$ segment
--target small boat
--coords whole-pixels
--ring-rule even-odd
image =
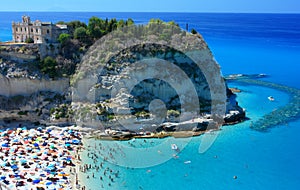
[[[192,162],[189,160],[187,161],[185,161],[184,164],[190,164]]]
[[[176,144],[171,144],[171,149],[174,150],[178,150],[178,148]]]
[[[269,101],[274,101],[275,100],[273,96],[270,96],[268,97]]]

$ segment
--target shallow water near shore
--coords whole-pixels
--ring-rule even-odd
[[[114,172],[118,171],[119,175],[116,177],[108,172],[105,177],[102,169],[100,172],[92,171],[85,174],[81,173],[82,182],[90,189],[99,189],[102,184],[104,189],[204,189],[290,189],[300,185],[299,179],[300,175],[297,171],[299,167],[298,161],[300,153],[297,142],[288,136],[300,132],[300,130],[296,127],[300,124],[299,120],[272,129],[267,132],[260,132],[250,129],[251,123],[268,113],[283,106],[288,102],[289,98],[288,94],[274,89],[258,86],[247,85],[247,86],[234,83],[230,83],[230,86],[239,88],[243,91],[238,94],[238,100],[240,105],[247,109],[249,120],[239,124],[230,126],[224,126],[219,133],[218,137],[212,146],[203,154],[198,153],[199,144],[201,143],[202,136],[192,138],[188,143],[175,158],[172,154],[177,153],[171,150],[171,141],[172,137],[165,139],[145,139],[136,139],[128,141],[110,141],[90,140],[86,143],[90,145],[90,152],[98,148],[99,143],[106,146],[108,150],[113,147],[119,147],[123,145],[128,147],[133,146],[136,148],[145,148],[154,147],[167,141],[165,149],[161,149],[146,160],[140,154],[131,155],[131,159],[126,159],[129,166],[135,162],[146,162],[157,159],[161,154],[170,155],[170,160],[152,167],[138,168],[129,168],[111,163],[105,161],[104,168],[108,167]],[[85,156],[85,151],[82,158],[87,162],[93,165],[93,161]],[[271,102],[266,98],[270,95],[276,97],[276,101]],[[109,174],[115,179],[113,183],[109,178]],[[116,155],[123,151],[117,149]],[[93,172],[95,173],[95,178],[91,177]],[[103,176],[103,182],[98,178]],[[238,179],[233,179],[235,175]]]

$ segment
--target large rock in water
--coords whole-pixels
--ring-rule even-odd
[[[160,123],[166,121],[165,115],[166,110],[176,110],[180,112],[179,121],[189,120],[199,116],[203,113],[210,114],[219,118],[225,118],[226,113],[238,112],[239,116],[244,117],[244,110],[239,107],[232,93],[227,93],[228,89],[221,75],[220,68],[207,45],[201,35],[194,35],[182,30],[176,26],[157,22],[159,23],[151,23],[146,26],[134,26],[113,32],[105,36],[93,45],[83,59],[80,67],[73,78],[73,98],[78,102],[102,103],[103,107],[107,109],[121,125],[124,124],[136,123],[136,116],[141,112],[150,112],[150,117],[155,124],[155,119],[159,118]],[[157,104],[157,100],[161,100],[158,106],[162,109],[150,109],[154,100]],[[89,81],[89,86],[82,86],[82,81]],[[238,117],[236,115],[232,118],[227,114],[230,120]]]

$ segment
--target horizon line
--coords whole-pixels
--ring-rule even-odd
[[[99,11],[91,11],[73,10],[57,10],[59,11],[53,10],[29,10],[31,11],[25,10],[7,10],[9,11],[0,10],[0,12],[51,12],[55,13],[56,12],[58,13],[69,12],[94,13],[202,13],[221,14],[300,14],[300,12],[231,12],[227,11],[221,12],[200,12],[196,12],[190,11],[192,12],[186,11],[187,12],[181,11],[177,11],[179,12],[173,11]]]

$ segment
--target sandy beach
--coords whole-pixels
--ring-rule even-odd
[[[65,127],[66,128],[50,127],[45,128],[39,127],[30,129],[21,125],[14,129],[4,129],[0,131],[0,184],[3,189],[41,189],[73,189],[76,184],[76,166],[80,161],[80,157],[77,152],[82,148],[81,135],[78,131],[71,128]]]

